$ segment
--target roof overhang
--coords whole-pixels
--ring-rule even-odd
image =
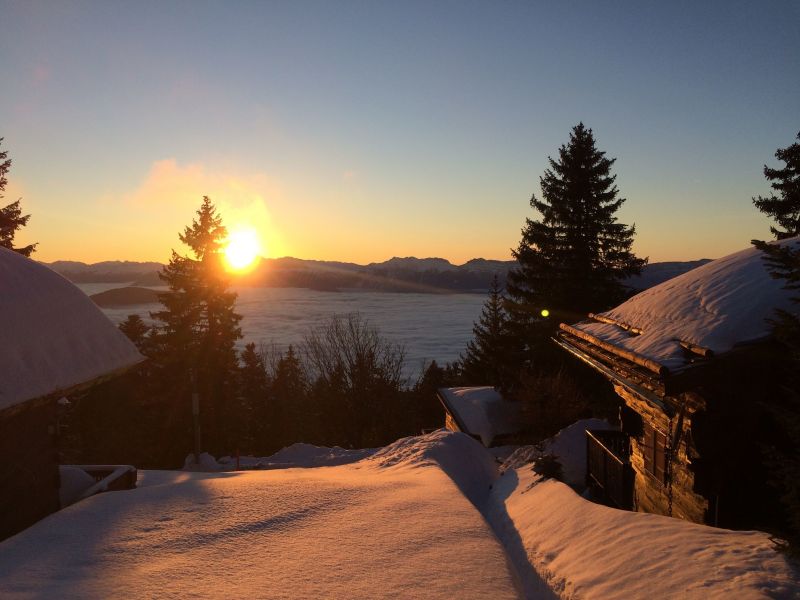
[[[618,364],[614,366],[604,361],[597,351],[592,351],[579,341],[579,338],[575,338],[561,331],[557,336],[552,339],[556,344],[610,380],[611,382],[624,388],[630,392],[645,399],[666,412],[670,411],[664,396],[666,396],[664,383],[662,380],[659,387],[651,378],[646,384],[642,377],[631,376],[630,373],[635,372],[633,366],[628,367],[627,371]]]

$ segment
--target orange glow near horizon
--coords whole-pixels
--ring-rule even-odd
[[[228,266],[229,270],[239,272],[244,271],[253,266],[256,260],[262,252],[261,244],[257,232],[251,228],[239,228],[232,231],[228,236],[224,252],[226,262]]]

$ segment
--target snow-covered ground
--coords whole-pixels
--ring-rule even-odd
[[[487,523],[436,461],[451,459],[463,490],[488,489],[492,458],[468,436],[441,432],[427,438],[404,440],[362,462],[333,467],[209,473],[143,471],[139,489],[97,495],[52,515],[24,532],[0,544],[0,594],[1,598],[352,598],[518,598],[504,550]]]
[[[403,439],[385,448],[359,452],[295,445],[268,459],[252,459],[261,470],[204,472],[142,472],[138,490],[102,494],[77,503],[0,544],[0,598],[233,598],[648,598],[721,598],[798,597],[800,590],[796,573],[763,532],[730,532],[658,516],[625,512],[590,503],[565,484],[540,478],[524,460],[542,451],[521,450],[509,459],[501,474],[491,453],[465,434],[439,431],[426,436]],[[542,449],[559,457],[569,475],[578,473],[583,454],[580,443],[583,427],[603,427],[602,422],[582,422],[564,431]],[[211,465],[215,468],[229,468],[229,461]]]

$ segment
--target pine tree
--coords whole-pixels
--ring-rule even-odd
[[[773,218],[782,229],[773,226],[769,228],[777,240],[800,235],[800,143],[796,142],[786,148],[778,149],[774,156],[787,164],[783,169],[774,169],[764,165],[764,175],[771,183],[771,187],[778,195],[773,194],[767,197],[761,197],[753,198],[753,203],[760,211]],[[800,132],[796,137],[800,141]]]
[[[286,445],[296,442],[308,441],[310,416],[308,410],[309,383],[304,368],[291,344],[286,353],[278,360],[270,388],[270,398],[275,403],[276,415],[280,423],[281,439],[281,444]]]
[[[201,423],[205,445],[213,452],[234,451],[233,424],[235,417],[232,404],[235,396],[238,363],[234,344],[242,336],[238,324],[242,317],[234,311],[236,293],[228,291],[229,283],[222,264],[222,250],[227,231],[209,198],[205,197],[191,225],[178,238],[191,249],[194,258],[180,255],[173,250],[171,259],[159,275],[170,289],[158,297],[165,309],[150,314],[160,323],[156,330],[155,344],[158,362],[163,365],[165,382],[172,387],[172,397],[186,397],[190,392],[190,373],[195,374],[201,405]]]
[[[28,257],[33,253],[37,244],[32,244],[19,248],[15,248],[13,244],[15,235],[19,229],[25,226],[30,219],[30,215],[22,215],[20,200],[18,200],[0,209],[0,247],[5,247]],[[10,169],[12,162],[8,157],[8,151],[0,151],[0,201],[4,198],[3,193],[7,184],[7,174]],[[4,139],[0,138],[0,145]]]
[[[783,437],[782,444],[777,443],[766,450],[766,460],[772,484],[778,489],[787,517],[789,531],[785,532],[791,543],[795,553],[800,553],[800,313],[781,310],[771,320],[773,334],[782,345],[780,361],[783,366],[784,375],[781,382],[782,393],[773,397],[768,407],[780,425],[782,435],[776,437],[776,442]],[[800,246],[780,245],[754,240],[753,244],[764,253],[768,269],[774,278],[786,280],[785,288],[799,294],[791,299],[800,307]]]
[[[119,328],[137,347],[140,351],[144,351],[147,345],[148,335],[151,329],[138,314],[130,314],[124,322],[120,323]]]
[[[240,356],[239,387],[243,418],[243,427],[251,446],[247,451],[262,452],[272,449],[270,437],[273,432],[275,419],[271,409],[273,403],[268,401],[268,387],[269,383],[263,354],[256,350],[255,344],[251,342],[246,345]]]
[[[496,274],[492,281],[488,297],[478,321],[473,327],[474,339],[469,342],[462,362],[463,376],[467,382],[485,384],[501,387],[508,381],[509,359],[509,345],[508,318],[504,306],[505,299]]]
[[[558,160],[549,158],[550,166],[540,179],[542,199],[532,196],[531,207],[541,215],[540,220],[527,219],[519,246],[513,253],[520,266],[510,271],[507,284],[508,301],[506,305],[518,335],[527,337],[537,330],[547,332],[557,321],[582,319],[587,312],[606,309],[624,298],[623,278],[640,273],[647,260],[635,257],[631,250],[636,227],[619,223],[615,214],[626,200],[620,197],[611,168],[616,159],[608,159],[604,152],[597,150],[592,130],[580,123],[572,129],[568,144],[560,147]],[[525,340],[530,347],[533,343],[530,338]]]

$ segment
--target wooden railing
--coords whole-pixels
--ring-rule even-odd
[[[587,484],[600,493],[603,498],[619,508],[630,510],[633,505],[633,491],[634,473],[629,461],[629,443],[627,435],[618,431],[587,431]]]

